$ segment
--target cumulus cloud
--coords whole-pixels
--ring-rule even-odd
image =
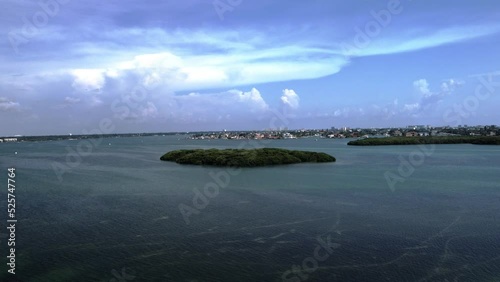
[[[465,83],[461,81],[454,79],[449,79],[442,82],[441,87],[441,91],[447,93],[449,93],[453,91],[458,87],[462,86]]]
[[[368,117],[371,119],[386,120],[400,113],[399,103],[397,99],[392,102],[380,105],[373,104],[356,107],[345,107],[334,110],[330,115],[331,117],[336,118],[355,118]]]
[[[74,80],[72,86],[77,90],[83,92],[98,92],[102,89],[105,84],[105,77],[103,71],[99,69],[74,69],[69,72],[74,76]]]
[[[421,96],[417,102],[409,103],[405,104],[402,111],[407,113],[418,114],[434,107],[438,104],[442,102],[445,98],[452,94],[456,89],[464,84],[464,82],[456,79],[448,79],[442,82],[440,86],[440,90],[436,91],[432,91],[429,84],[426,79],[420,79],[413,82],[413,85],[416,90]]]
[[[406,104],[404,105],[403,110],[403,111],[410,112],[414,112],[418,110],[419,108],[420,110],[420,103],[416,102],[418,103]]]
[[[267,110],[269,107],[262,97],[260,91],[253,87],[250,91],[246,92],[241,91],[237,90],[233,90],[229,91],[229,93],[233,93],[238,97],[238,101],[244,103],[246,103],[253,111],[258,110]]]
[[[431,93],[429,89],[429,84],[426,79],[420,79],[413,82],[413,84],[414,88],[422,95],[425,97],[431,95]]]
[[[288,89],[284,89],[281,98],[282,103],[287,106],[293,109],[297,109],[299,106],[300,99],[298,95],[296,94],[294,90]]]
[[[218,116],[231,116],[252,113],[261,113],[266,111],[270,108],[256,88],[252,88],[251,90],[246,92],[234,89],[225,92],[215,93],[190,93],[186,95],[175,95],[171,97],[175,102],[173,103],[179,107],[171,110],[177,115],[185,115],[185,112],[199,116],[211,117]]]
[[[420,79],[413,82],[413,86],[417,91],[420,94],[425,98],[428,98],[432,96],[441,96],[445,95],[450,94],[454,91],[459,87],[463,85],[464,83],[463,81],[455,79],[449,79],[445,80],[441,83],[440,90],[441,91],[431,91],[429,87],[429,84],[426,79]]]

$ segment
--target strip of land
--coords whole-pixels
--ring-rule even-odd
[[[207,149],[179,150],[171,151],[163,155],[160,159],[164,161],[171,161],[181,164],[204,165],[238,167],[252,167],[301,163],[311,162],[316,163],[333,162],[337,161],[334,157],[325,153],[319,152],[302,151],[273,148],[262,148],[260,149],[225,149],[221,150],[215,149]]]
[[[387,145],[407,145],[430,144],[467,144],[490,145],[500,145],[500,136],[427,136],[425,137],[397,137],[375,138],[370,138],[360,139],[348,142],[348,145],[366,146]]]

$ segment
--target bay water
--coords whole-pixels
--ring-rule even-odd
[[[0,144],[0,195],[2,227],[7,221],[7,168],[16,167],[16,275],[7,273],[8,230],[4,227],[0,230],[2,257],[0,280],[5,281],[404,281],[500,281],[500,146],[450,145],[354,147],[346,145],[348,140],[311,138],[291,140],[254,141],[236,140],[191,140],[182,135],[110,138],[83,145],[82,140],[6,143]],[[235,148],[270,147],[325,152],[337,158],[336,163],[308,164],[236,169],[183,165],[158,160],[169,150],[201,148]]]

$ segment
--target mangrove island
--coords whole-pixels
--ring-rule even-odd
[[[348,145],[366,146],[385,145],[408,145],[431,144],[467,144],[490,145],[500,145],[500,136],[425,136],[423,137],[397,137],[375,138],[370,138],[360,139],[348,142]]]
[[[177,150],[171,151],[163,155],[160,159],[164,161],[170,161],[182,164],[219,166],[242,167],[252,167],[289,164],[311,162],[315,163],[334,162],[337,160],[332,156],[321,152],[316,152],[292,150],[273,148],[262,148],[258,149],[203,149]]]

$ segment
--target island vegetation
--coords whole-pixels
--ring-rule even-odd
[[[430,144],[468,144],[491,145],[500,145],[500,136],[426,136],[424,137],[397,137],[375,138],[370,138],[360,139],[348,142],[348,145],[366,146],[385,145],[407,145]]]
[[[240,167],[252,167],[289,164],[311,162],[315,163],[334,162],[337,160],[332,156],[321,152],[316,152],[292,150],[273,148],[262,148],[258,149],[202,149],[180,150],[171,151],[163,155],[160,159],[164,161],[170,161],[182,164],[221,166]]]

